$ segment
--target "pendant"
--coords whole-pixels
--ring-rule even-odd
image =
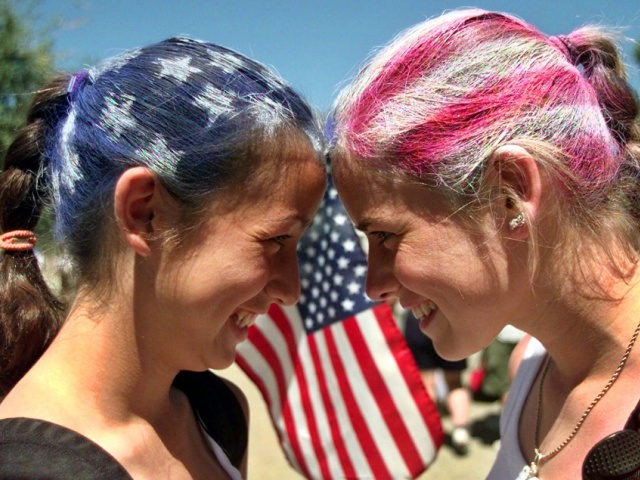
[[[537,475],[537,467],[533,462],[529,465],[525,465],[522,470],[518,476],[516,480],[539,480],[539,477]]]
[[[534,449],[535,456],[533,461],[529,465],[525,465],[520,473],[517,478],[517,480],[539,480],[538,473],[538,463],[543,459],[545,455],[541,454],[538,449]]]
[[[539,480],[539,477],[537,475],[537,466],[532,462],[531,464],[524,467],[521,473],[518,477],[518,480]]]

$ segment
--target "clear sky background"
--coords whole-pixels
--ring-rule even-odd
[[[380,1],[326,0],[42,0],[37,7],[37,14],[43,22],[59,17],[63,20],[62,25],[53,31],[54,51],[59,69],[75,70],[126,49],[140,46],[179,34],[184,34],[230,47],[273,67],[299,90],[320,110],[327,110],[340,87],[354,74],[361,62],[377,48],[384,45],[403,29],[448,10],[469,6],[512,13],[535,25],[546,34],[562,34],[591,22],[617,28],[623,37],[622,46],[635,90],[640,90],[640,76],[638,67],[632,55],[634,40],[640,40],[640,0],[479,0],[475,2],[446,0],[386,0]]]

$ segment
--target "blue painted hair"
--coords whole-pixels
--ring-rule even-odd
[[[69,109],[45,143],[45,154],[48,158],[54,203],[57,214],[57,235],[72,245],[80,245],[99,220],[95,214],[111,195],[116,181],[124,170],[133,166],[145,166],[151,169],[174,197],[187,205],[195,204],[210,196],[211,192],[237,176],[239,167],[249,171],[251,166],[242,161],[247,145],[259,138],[266,141],[283,129],[296,130],[305,134],[312,147],[320,151],[321,133],[311,109],[282,79],[260,64],[223,47],[186,38],[173,38],[150,46],[125,53],[84,74],[72,76],[69,98]]]
[[[182,207],[185,221],[197,219],[188,213],[201,213],[219,190],[259,176],[259,167],[272,160],[282,162],[268,166],[277,173],[287,159],[315,155],[321,161],[322,132],[311,107],[274,72],[238,53],[216,45],[186,38],[174,38],[124,53],[88,71],[58,77],[36,95],[25,126],[8,149],[0,182],[0,232],[34,229],[44,204],[50,203],[55,210],[57,239],[63,242],[84,280],[100,280],[100,274],[92,273],[98,267],[111,267],[100,258],[108,249],[108,226],[113,224],[112,196],[117,180],[126,169],[141,165],[153,171],[172,198]],[[45,349],[61,323],[63,308],[47,290],[33,252],[0,251],[0,398]]]

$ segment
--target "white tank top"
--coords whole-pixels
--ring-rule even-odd
[[[531,338],[526,348],[519,368],[509,391],[508,397],[500,418],[500,431],[501,435],[500,448],[493,466],[487,477],[488,480],[519,480],[527,477],[523,474],[523,470],[526,465],[526,461],[520,448],[519,437],[519,421],[524,404],[544,358],[546,351],[540,342],[534,338]]]
[[[220,465],[227,474],[230,480],[243,480],[242,476],[238,469],[233,465],[223,450],[217,443],[214,439],[209,436],[202,426],[200,427],[209,446],[213,452]]]

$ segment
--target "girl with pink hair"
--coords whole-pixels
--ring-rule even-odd
[[[612,36],[598,27],[584,27],[565,36],[548,36],[511,15],[477,10],[454,11],[407,30],[372,58],[339,97],[333,112],[334,132],[331,159],[336,184],[351,218],[369,239],[368,295],[381,301],[396,298],[419,318],[421,330],[432,339],[439,355],[452,360],[464,358],[486,346],[509,323],[531,334],[501,420],[502,447],[488,478],[595,478],[599,455],[622,450],[608,442],[621,436],[613,432],[626,428],[625,442],[634,442],[629,463],[614,458],[605,474],[622,474],[611,470],[640,460],[637,401],[640,397],[640,352],[633,349],[640,327],[640,202],[640,127],[636,121],[638,106]]]

